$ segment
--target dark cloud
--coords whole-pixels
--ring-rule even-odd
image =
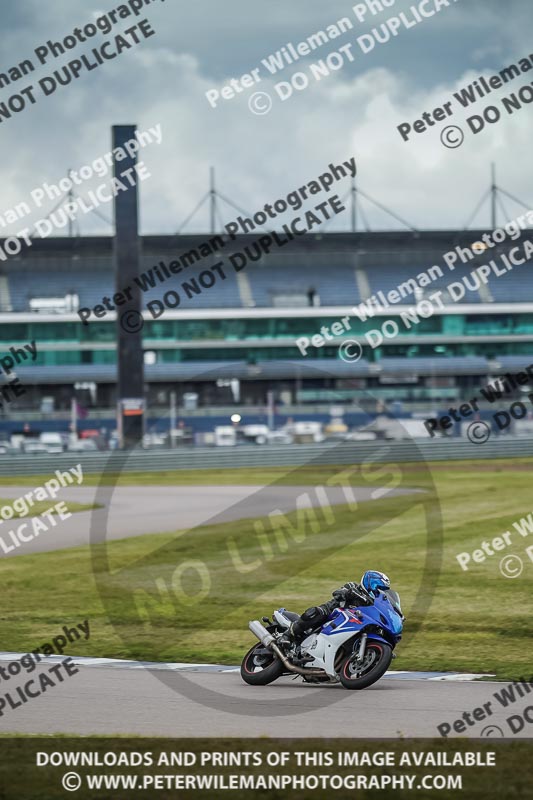
[[[357,157],[363,187],[420,226],[444,227],[463,223],[487,184],[490,160],[498,161],[502,183],[513,193],[527,198],[530,182],[522,167],[529,150],[528,109],[466,144],[461,152],[444,151],[436,136],[427,136],[407,145],[400,140],[394,126],[442,103],[460,85],[484,71],[490,73],[529,52],[530,0],[507,0],[505,15],[498,0],[464,0],[362,57],[332,77],[277,105],[268,116],[252,116],[247,107],[248,94],[211,109],[204,93],[257,66],[264,57],[290,41],[297,42],[351,12],[352,3],[339,0],[272,0],[267,4],[250,4],[248,0],[177,2],[156,2],[145,11],[158,35],[39,102],[20,115],[0,124],[0,139],[5,156],[0,167],[2,209],[11,207],[42,181],[55,182],[69,169],[81,166],[109,149],[112,124],[135,121],[142,127],[162,123],[164,143],[142,154],[153,176],[142,188],[142,222],[144,231],[173,231],[206,191],[209,165],[216,166],[220,188],[241,206],[252,209],[307,180],[335,158]],[[121,4],[107,2],[87,8],[66,0],[24,0],[3,9],[3,48],[0,72],[21,61],[46,39],[61,39],[77,26]],[[391,10],[342,40],[347,42],[393,13],[406,12],[415,0],[399,0]],[[80,221],[83,233],[109,230],[93,216]],[[366,211],[373,224],[385,224],[384,218],[370,208]],[[273,93],[272,82],[265,78],[261,88]],[[192,226],[206,228],[207,213]],[[10,95],[10,87],[0,91],[0,103]]]

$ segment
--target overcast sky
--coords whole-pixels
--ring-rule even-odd
[[[439,140],[443,123],[405,144],[395,128],[450,100],[454,91],[482,75],[488,77],[533,52],[530,35],[533,12],[530,0],[459,0],[435,15],[364,55],[356,43],[357,37],[414,4],[415,0],[398,0],[392,8],[362,24],[353,16],[352,3],[341,0],[270,0],[264,3],[241,0],[154,0],[144,13],[157,34],[46,98],[39,91],[37,104],[1,123],[0,214],[21,201],[39,184],[57,182],[70,167],[76,169],[110,150],[111,125],[134,122],[141,128],[162,124],[163,143],[147,149],[142,156],[152,177],[141,185],[141,229],[143,233],[174,233],[208,189],[209,165],[215,166],[218,189],[242,208],[252,211],[313,179],[333,161],[357,158],[359,187],[419,228],[463,227],[489,184],[491,160],[497,163],[499,185],[526,203],[533,203],[531,150],[533,103],[474,136],[465,123],[466,118],[533,81],[533,70],[467,111],[458,108],[449,123],[465,128],[466,140],[459,149],[446,149]],[[74,29],[121,4],[77,0],[20,0],[15,4],[2,0],[3,35],[0,73],[28,58],[35,60],[33,50],[48,39],[61,40]],[[347,15],[355,28],[277,75],[270,77],[260,61],[289,42],[296,44]],[[292,76],[348,42],[352,44],[355,61],[282,103],[273,85]],[[31,75],[0,90],[0,103],[92,47],[131,26],[132,19],[121,20],[111,33],[79,46],[67,56],[50,62]],[[213,110],[204,93],[260,66],[261,83]],[[365,202],[361,206],[372,229],[397,228],[399,224]],[[272,111],[262,116],[252,114],[247,101],[257,89],[273,97]],[[81,233],[110,233],[110,227],[93,215],[80,219]],[[208,212],[206,206],[186,230],[207,230]],[[490,225],[488,204],[476,220],[482,227]],[[220,214],[227,223],[235,213],[221,203]],[[511,217],[520,215],[520,206],[504,201]],[[350,224],[347,215],[327,230],[339,229]],[[111,219],[113,209],[105,205],[100,211]],[[350,188],[347,181],[340,186],[341,195]],[[14,234],[20,224],[4,230]]]

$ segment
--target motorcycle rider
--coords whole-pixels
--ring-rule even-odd
[[[347,605],[371,605],[379,592],[390,589],[390,580],[384,573],[374,570],[368,570],[362,576],[360,584],[353,582],[348,582],[332,592],[332,599],[319,606],[314,606],[307,609],[298,620],[294,621],[285,635],[291,644],[298,644],[305,638],[323,625],[334,609],[345,607]]]

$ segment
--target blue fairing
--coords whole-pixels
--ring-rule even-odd
[[[344,633],[353,631],[354,634],[366,632],[370,638],[386,642],[394,645],[400,640],[403,627],[402,617],[393,604],[387,593],[382,592],[376,597],[373,606],[361,606],[335,610],[330,616],[327,622],[322,629],[323,634],[333,636],[337,633]],[[376,627],[382,630],[377,632]]]

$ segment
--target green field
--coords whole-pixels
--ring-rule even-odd
[[[166,485],[186,486],[207,485],[250,485],[267,484],[275,482],[282,485],[307,484],[320,484],[330,476],[348,467],[311,465],[293,467],[276,467],[256,468],[179,470],[150,472],[129,472],[100,474],[84,472],[83,486],[103,485],[133,486]],[[476,461],[453,461],[431,462],[426,465],[434,475],[441,472],[454,472],[458,469],[463,472],[489,471],[494,474],[503,472],[528,470],[533,473],[533,458],[506,459],[499,461],[480,460]],[[0,476],[0,486],[31,486],[40,485],[51,477],[47,474],[33,476]],[[416,462],[403,465],[404,471],[416,473],[419,481],[425,470]],[[364,482],[370,482],[368,473]]]
[[[457,553],[474,550],[508,529],[533,509],[532,479],[533,459],[447,463],[402,465],[401,486],[424,489],[416,503],[412,496],[386,497],[356,506],[334,506],[325,514],[303,512],[280,517],[276,527],[270,519],[209,525],[189,532],[164,532],[101,545],[13,558],[2,562],[2,650],[27,651],[54,635],[64,624],[89,618],[91,626],[91,640],[77,643],[76,654],[153,660],[200,661],[237,663],[253,641],[246,622],[282,604],[297,611],[328,598],[332,589],[346,580],[357,580],[366,567],[387,571],[401,595],[408,622],[394,667],[400,669],[476,671],[496,674],[500,679],[531,675],[530,615],[532,563],[523,553],[533,542],[514,533],[512,547],[463,572],[456,560]],[[122,476],[121,484],[281,483],[324,486],[348,467],[314,467],[291,470],[225,470],[216,477],[210,471]],[[353,485],[390,485],[393,472],[399,468],[374,465],[374,471],[363,475],[355,466],[349,478]],[[510,553],[524,557],[524,573],[516,580],[504,578],[498,569],[501,556]],[[202,568],[181,569],[181,564],[201,561]],[[442,543],[439,534],[439,508],[443,523]]]
[[[32,505],[28,508],[26,513],[17,512],[14,508],[14,514],[13,519],[25,517],[30,517],[39,516],[45,512],[54,514],[58,513],[52,500],[46,501],[34,501]],[[65,502],[69,512],[74,513],[90,510],[97,507],[102,507],[95,504],[84,504],[73,502]],[[0,498],[0,507],[7,506],[13,508],[14,499],[4,499]]]

